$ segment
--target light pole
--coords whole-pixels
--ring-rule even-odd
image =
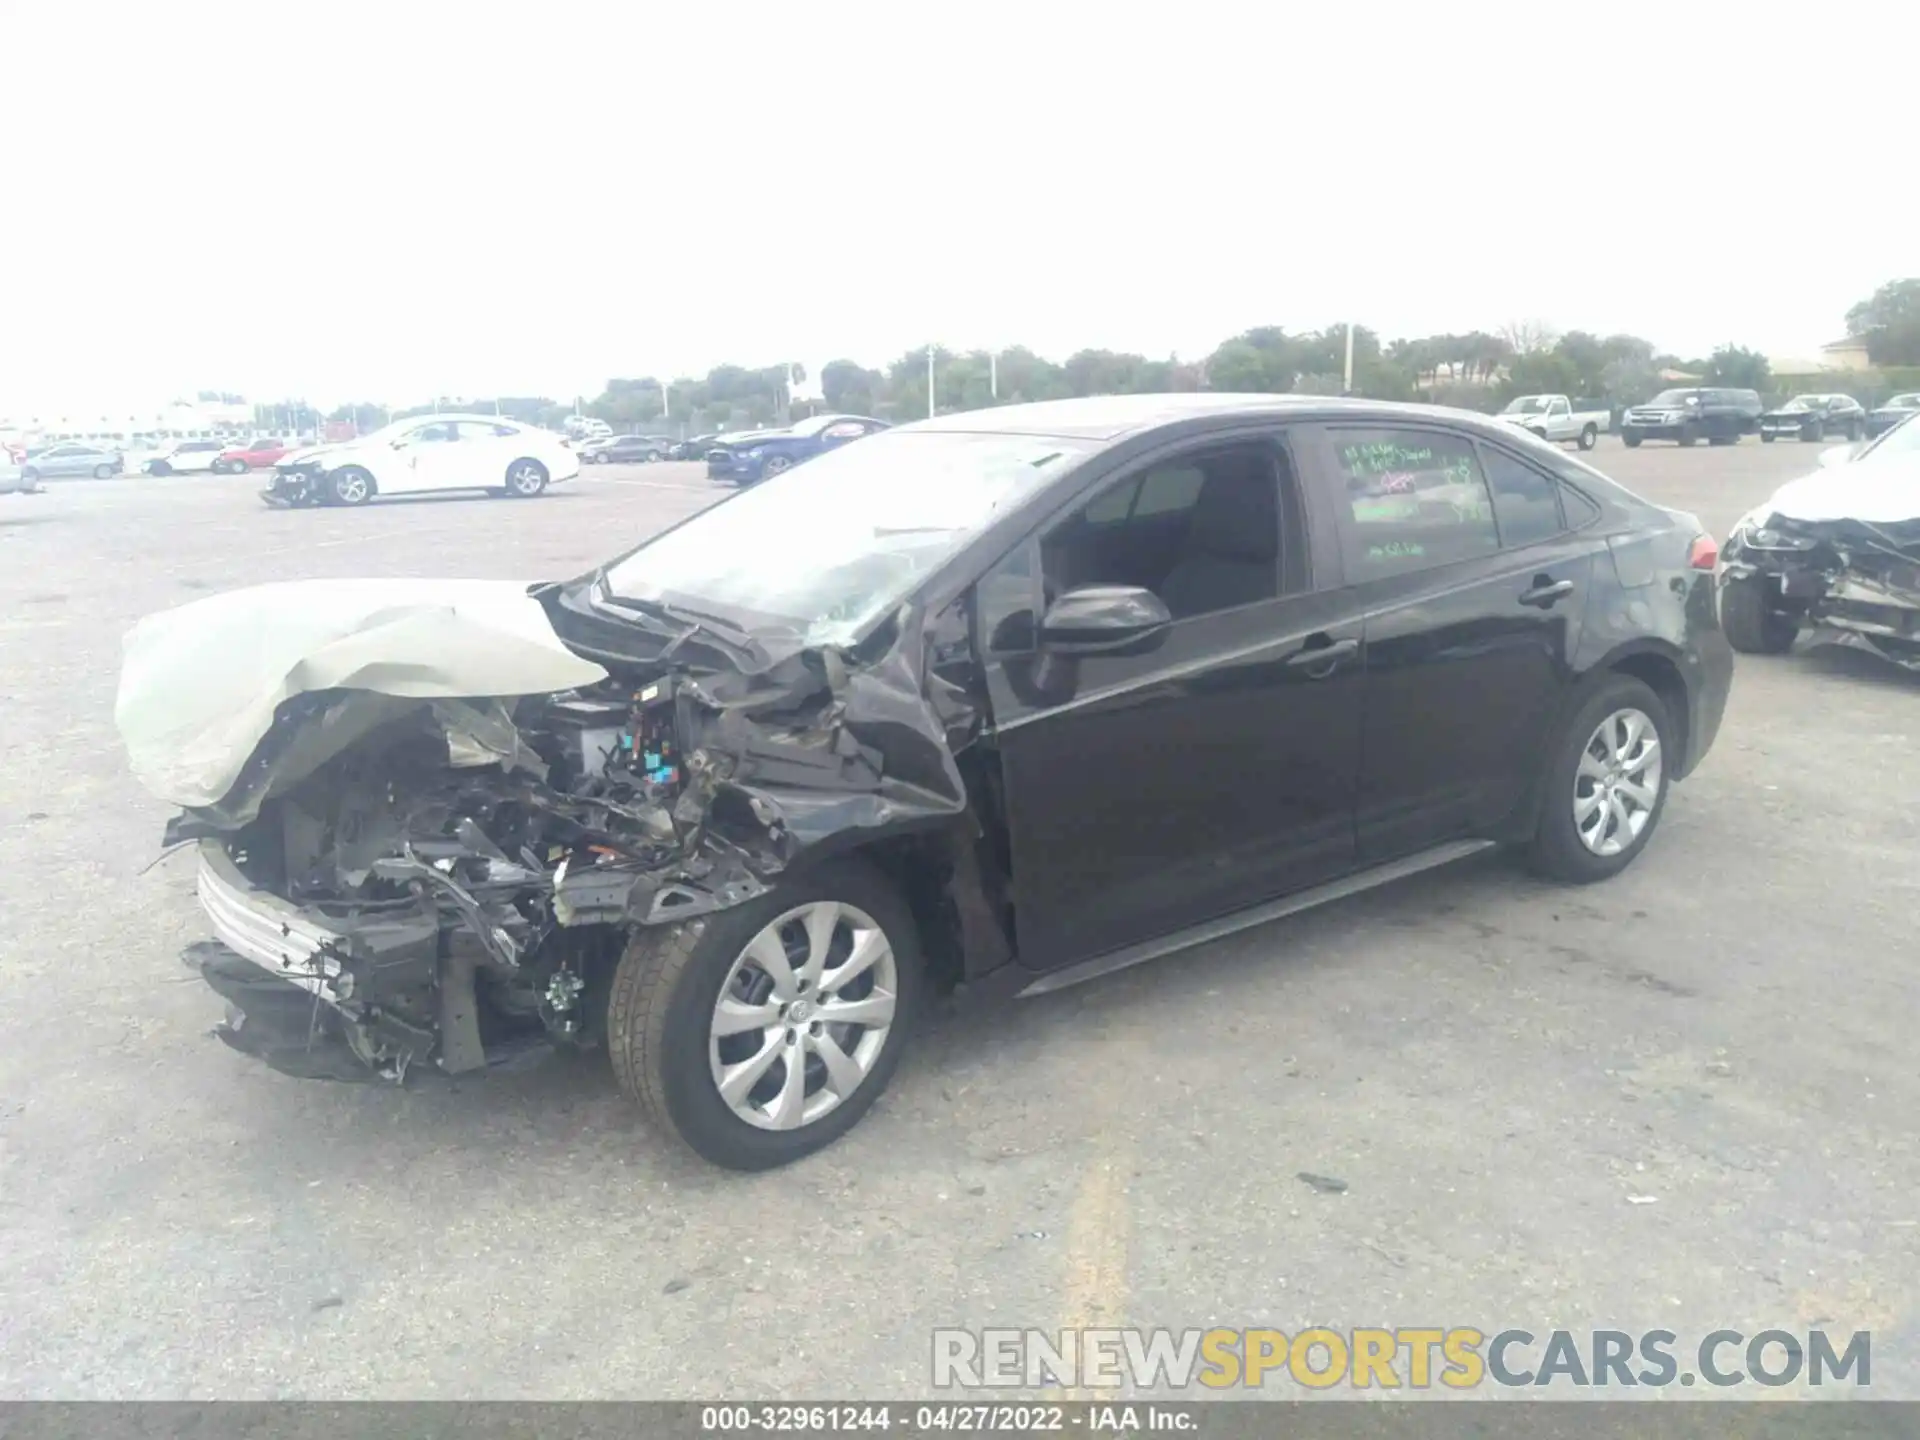
[[[935,398],[935,346],[930,343],[927,350],[928,417],[932,418],[937,414]]]
[[[1346,325],[1343,394],[1352,395],[1353,385],[1354,335],[1353,324],[1350,320]]]
[[[997,400],[998,391],[997,386],[997,351],[989,351],[989,367],[990,397]]]

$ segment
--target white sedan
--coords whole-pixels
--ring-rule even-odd
[[[261,496],[272,506],[299,506],[311,504],[360,505],[380,496],[471,490],[523,498],[535,497],[550,485],[579,475],[579,458],[563,438],[543,429],[492,416],[443,414],[401,420],[358,439],[287,454],[276,464],[271,485]]]

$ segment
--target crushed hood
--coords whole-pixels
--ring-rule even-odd
[[[1822,470],[1786,484],[1755,512],[1761,517],[1772,515],[1810,523],[1850,520],[1874,524],[1897,524],[1920,519],[1920,463],[1905,456],[1886,460],[1867,459]]]
[[[350,689],[409,700],[516,697],[571,689],[607,679],[607,671],[563,645],[541,605],[518,582],[474,580],[314,580],[265,585],[211,596],[144,618],[125,636],[115,718],[135,776],[154,795],[186,808],[212,806],[230,791],[286,699],[321,690]]]

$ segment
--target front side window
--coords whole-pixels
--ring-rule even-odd
[[[1470,440],[1443,432],[1384,427],[1331,430],[1330,435],[1350,521],[1343,527],[1346,568],[1350,583],[1416,572],[1496,552],[1500,543],[1491,498]]]
[[[450,442],[455,439],[453,423],[437,423],[418,427],[404,437],[406,444],[413,445]]]
[[[873,445],[843,446],[748,489],[644,544],[605,567],[606,598],[662,601],[795,633],[807,645],[848,643],[896,606],[986,527],[1060,477],[1092,448],[1087,442],[1052,437],[936,432],[875,435]]]
[[[1049,603],[1071,590],[1098,584],[1146,588],[1164,601],[1176,621],[1274,599],[1283,592],[1283,485],[1291,484],[1283,450],[1263,443],[1240,443],[1215,447],[1157,465],[1107,487],[1047,532],[1041,547],[1044,600]]]

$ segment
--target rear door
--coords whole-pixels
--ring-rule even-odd
[[[1437,425],[1395,424],[1324,428],[1316,456],[1342,501],[1337,510],[1345,575],[1365,616],[1366,679],[1357,816],[1358,857],[1362,863],[1379,862],[1453,839],[1488,833],[1523,803],[1569,685],[1593,570],[1592,542],[1570,528],[1559,481],[1525,455]]]
[[[1342,873],[1352,866],[1361,683],[1359,620],[1338,588],[1318,591],[1311,582],[1311,543],[1285,431],[1277,426],[1250,437],[1196,442],[1137,463],[1009,555],[977,586],[977,645],[986,662],[1011,846],[1019,951],[1025,965],[1052,968],[1164,935]],[[1136,585],[1159,593],[1175,617],[1161,643],[1139,654],[1051,655],[1034,644],[1035,617],[1069,589],[1108,584]]]

